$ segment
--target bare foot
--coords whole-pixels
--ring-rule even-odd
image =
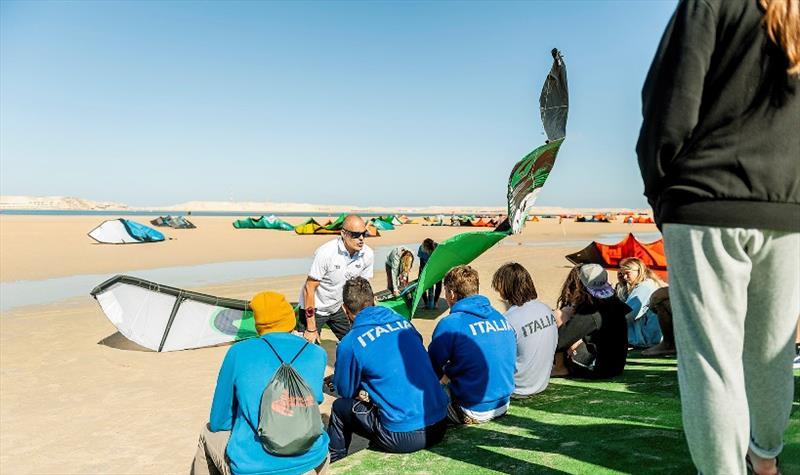
[[[777,464],[777,459],[774,458],[770,459],[765,459],[760,457],[748,449],[748,454],[750,465],[754,474],[759,475],[781,475]]]

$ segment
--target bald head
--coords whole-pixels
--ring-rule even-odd
[[[342,227],[342,236],[346,249],[349,251],[351,255],[362,250],[364,244],[364,240],[367,229],[366,224],[360,216],[354,214],[350,214],[344,219]]]
[[[343,223],[343,227],[348,230],[360,232],[366,229],[365,221],[359,216],[354,214],[351,214],[346,216]]]

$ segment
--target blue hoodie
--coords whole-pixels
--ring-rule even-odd
[[[341,396],[353,399],[361,388],[369,392],[370,400],[378,406],[382,425],[388,430],[394,432],[406,432],[422,429],[446,418],[448,400],[432,368],[421,336],[407,319],[385,307],[372,306],[364,309],[356,315],[351,329],[338,345],[333,384]]]
[[[514,378],[516,351],[515,333],[503,315],[493,308],[485,296],[473,295],[458,301],[451,308],[450,314],[439,321],[434,331],[428,351],[434,369],[439,376],[446,374],[450,381],[448,385],[455,401],[463,408],[475,411],[489,411],[507,404],[514,387]]]

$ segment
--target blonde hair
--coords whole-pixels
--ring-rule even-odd
[[[788,58],[789,66],[787,73],[792,74],[800,74],[800,0],[759,0],[760,6],[765,10],[764,23],[769,39],[782,48]]]
[[[479,289],[479,280],[477,271],[467,265],[461,265],[453,268],[444,276],[444,286],[454,294],[456,301],[461,299],[478,293]]]
[[[639,284],[645,280],[650,279],[654,281],[659,287],[663,287],[667,284],[654,272],[639,258],[632,257],[620,260],[619,268],[638,272],[636,278],[629,282],[624,282],[629,292]]]

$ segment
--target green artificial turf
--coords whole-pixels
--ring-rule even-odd
[[[351,455],[331,466],[332,474],[400,474],[410,473],[433,474],[533,473],[610,474],[614,473],[681,474],[695,473],[683,435],[675,359],[646,359],[633,352],[629,358],[624,374],[613,381],[595,382],[579,380],[553,379],[546,391],[527,401],[513,401],[507,415],[489,423],[451,429],[442,443],[430,449],[410,454],[388,454],[368,449]],[[786,446],[781,457],[783,473],[800,473],[800,411],[799,392],[800,372],[795,371],[795,398],[790,426],[786,434]]]

